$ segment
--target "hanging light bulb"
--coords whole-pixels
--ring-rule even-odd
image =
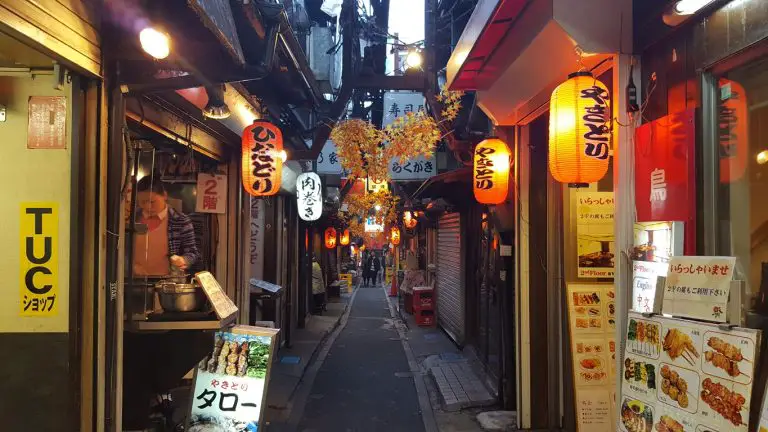
[[[166,33],[151,27],[146,27],[139,34],[139,38],[142,49],[148,54],[157,59],[165,59],[170,53],[170,37]]]

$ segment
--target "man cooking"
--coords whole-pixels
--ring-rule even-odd
[[[145,176],[137,182],[137,222],[147,225],[147,232],[143,234],[135,234],[133,257],[133,276],[166,276],[173,272],[183,273],[201,258],[196,244],[194,228],[189,217],[167,205],[168,195],[158,176]]]

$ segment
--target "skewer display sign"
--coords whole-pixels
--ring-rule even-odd
[[[187,432],[201,432],[213,430],[224,432],[255,432],[259,430],[260,420],[263,416],[272,360],[278,329],[246,326],[236,326],[230,330],[216,332],[212,353],[201,361],[195,371],[194,386]]]
[[[613,284],[568,284],[568,306],[571,348],[573,362],[575,397],[578,432],[613,432],[616,417],[615,402],[616,363],[615,324],[615,296]]]
[[[756,355],[760,334],[758,330],[738,328],[723,330],[714,324],[657,316],[647,317],[630,311],[625,339],[625,353],[622,371],[622,393],[620,413],[620,429],[625,432],[706,432],[747,431]]]

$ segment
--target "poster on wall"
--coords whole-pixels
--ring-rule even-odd
[[[615,317],[616,310],[614,288],[612,284],[568,284],[568,315],[574,375],[574,385],[578,432],[613,432],[616,416],[615,405],[616,357],[615,330],[616,326]]]
[[[213,213],[222,214],[226,213],[227,197],[227,176],[219,174],[198,173],[197,177],[196,200],[196,204],[195,211],[199,213]]]
[[[633,277],[632,310],[649,313],[653,311],[658,276],[667,276],[670,257],[683,255],[683,222],[641,222],[634,225],[634,245],[631,257],[633,261]]]
[[[578,278],[614,278],[614,251],[615,247],[614,228],[614,197],[613,192],[601,192],[581,191],[576,194],[577,202],[577,222]]]
[[[658,316],[647,318],[638,313],[630,312],[626,334],[624,338],[625,350],[622,377],[621,419],[620,426],[623,432],[674,431],[706,432],[747,431],[749,427],[750,400],[760,335],[759,330],[736,328],[724,332],[715,324]]]
[[[217,332],[212,353],[201,361],[195,371],[194,388],[191,401],[191,412],[186,430],[190,432],[202,432],[214,430],[221,432],[257,432],[264,412],[273,353],[278,329],[244,326],[236,326],[231,329]]]
[[[685,256],[674,257],[670,260],[663,300],[662,313],[670,315],[719,322],[726,322],[727,318],[728,300],[736,261],[736,257]]]
[[[59,266],[59,204],[55,202],[26,202],[20,204],[19,229],[19,282],[19,315],[26,317],[50,317],[58,314],[62,307],[59,292],[60,279]],[[64,303],[64,311],[69,307]]]

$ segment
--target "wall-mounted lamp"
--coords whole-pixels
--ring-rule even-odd
[[[205,88],[208,95],[208,101],[203,110],[203,116],[213,119],[225,119],[231,116],[231,112],[224,99],[225,87],[222,83],[221,85],[211,86]]]
[[[170,53],[170,38],[168,34],[164,32],[151,27],[146,27],[139,34],[139,39],[142,49],[148,54],[156,59],[164,59],[168,57]]]
[[[405,59],[406,65],[409,69],[417,69],[421,67],[422,63],[422,53],[416,50],[410,50]]]

